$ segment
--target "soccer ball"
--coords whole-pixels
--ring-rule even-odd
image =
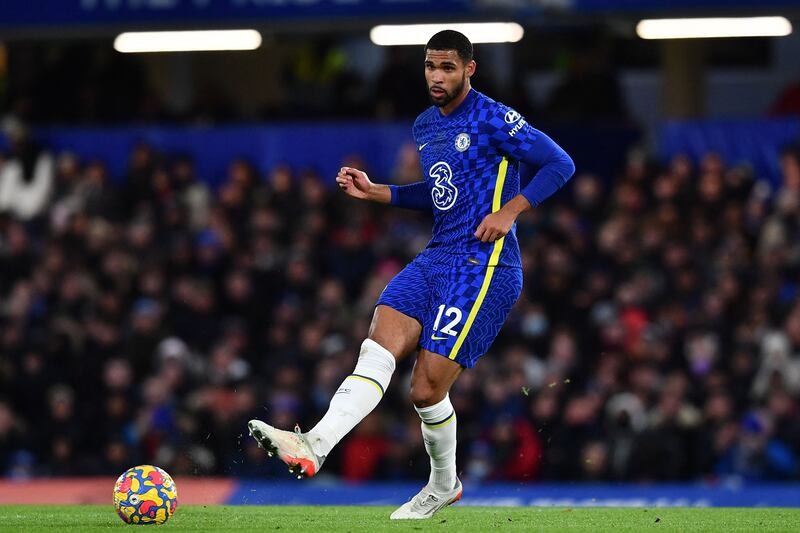
[[[141,465],[129,469],[117,479],[114,489],[114,502],[117,513],[123,521],[129,524],[163,524],[173,515],[177,506],[177,489],[170,475],[159,467],[148,465]]]

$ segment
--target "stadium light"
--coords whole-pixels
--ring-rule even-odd
[[[425,44],[437,32],[444,29],[450,29],[458,31],[464,34],[474,43],[490,43],[517,42],[522,39],[524,32],[522,26],[516,23],[499,23],[428,24],[400,25],[381,25],[373,27],[370,32],[370,39],[374,44],[382,46],[409,45],[418,45]]]
[[[258,31],[251,29],[240,29],[238,30],[178,31],[128,32],[122,33],[115,38],[114,43],[115,50],[122,53],[178,52],[199,51],[218,51],[251,50],[257,49],[262,44],[262,37]]]
[[[660,19],[646,19],[639,22],[636,27],[636,34],[643,39],[669,39],[743,37],[769,37],[786,36],[792,33],[792,26],[789,20],[780,16],[768,17],[714,18]]]

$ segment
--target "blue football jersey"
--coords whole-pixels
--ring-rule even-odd
[[[473,234],[486,215],[496,211],[520,192],[519,161],[535,142],[540,134],[516,111],[472,89],[460,106],[445,117],[434,105],[418,116],[413,127],[413,135],[419,154],[424,178],[431,195],[434,216],[433,233],[425,253],[433,255],[443,254],[463,256],[463,261],[477,265],[521,267],[520,253],[514,226],[506,236],[492,243],[482,243]]]

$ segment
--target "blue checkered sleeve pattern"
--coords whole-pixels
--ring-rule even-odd
[[[487,115],[483,125],[490,145],[510,159],[517,161],[524,161],[530,151],[534,149],[541,132],[532,127],[518,112],[499,102],[491,101],[494,105],[487,109]]]
[[[495,102],[496,106],[493,113],[486,119],[486,133],[490,144],[496,148],[498,152],[521,164],[520,169],[520,179],[529,183],[519,191],[533,207],[538,206],[566,183],[575,171],[574,163],[567,153],[547,135],[533,127],[517,112],[501,103]],[[529,178],[532,173],[534,178]]]

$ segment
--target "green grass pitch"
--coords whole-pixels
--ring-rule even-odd
[[[770,508],[574,508],[518,508],[454,507],[445,509],[429,520],[393,522],[388,519],[392,507],[238,506],[179,506],[174,516],[157,531],[265,532],[276,531],[289,533],[330,531],[341,532],[410,531],[463,532],[518,531],[575,532],[748,532],[800,532],[800,509]],[[138,530],[139,526],[127,526],[115,514],[112,506],[44,506],[0,505],[0,532],[72,531],[79,532]]]

